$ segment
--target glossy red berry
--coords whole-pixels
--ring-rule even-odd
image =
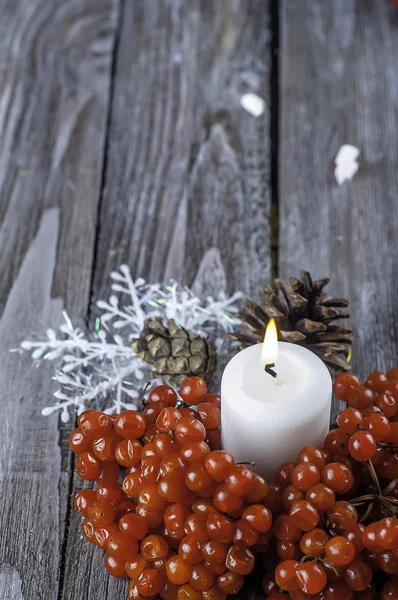
[[[175,437],[177,442],[182,446],[195,442],[201,442],[205,440],[206,434],[206,430],[203,424],[198,420],[192,417],[182,417],[178,422],[175,428]]]
[[[378,393],[383,393],[385,389],[389,382],[389,380],[385,374],[379,371],[374,371],[369,375],[365,385],[367,387]]]
[[[209,430],[214,429],[220,425],[221,418],[220,413],[220,409],[213,404],[208,402],[201,402],[198,406],[198,413],[205,428]]]
[[[282,514],[277,517],[274,522],[272,528],[274,534],[276,538],[283,541],[294,542],[298,542],[302,536],[302,532],[299,527],[294,524],[290,516],[285,514]]]
[[[376,526],[376,542],[382,549],[387,550],[392,550],[398,548],[398,518],[386,518],[375,524]]]
[[[305,492],[315,485],[320,482],[320,474],[319,470],[317,466],[311,463],[307,462],[303,462],[298,465],[293,469],[291,477],[292,483],[296,489],[302,492]]]
[[[353,434],[362,426],[363,422],[363,417],[360,411],[354,408],[348,408],[343,411],[337,416],[336,421],[338,426],[342,430],[347,434]]]
[[[180,412],[177,408],[169,406],[163,409],[158,416],[156,420],[156,425],[159,431],[165,432],[169,432],[169,431],[174,429],[178,421],[182,416]]]
[[[358,519],[358,514],[356,509],[353,505],[346,501],[336,501],[332,506],[327,512],[327,517],[328,521],[334,525],[338,529],[348,530],[353,527],[357,523]]]
[[[114,461],[116,456],[116,449],[118,444],[121,440],[120,436],[113,431],[111,431],[107,436],[99,438],[93,441],[92,446],[92,450],[96,457],[100,460],[104,462]]]
[[[165,385],[159,385],[152,390],[149,395],[148,402],[152,406],[158,403],[162,403],[169,406],[175,407],[177,403],[177,395],[173,388],[169,386]]]
[[[149,597],[151,598],[157,594],[161,591],[164,585],[165,581],[164,575],[155,569],[145,569],[138,578],[137,583],[137,589],[140,595],[144,597]]]
[[[148,526],[146,520],[142,516],[129,512],[122,517],[119,522],[119,527],[121,531],[125,533],[132,538],[136,540],[140,540],[144,538],[148,531]]]
[[[246,496],[251,490],[253,484],[254,478],[253,471],[244,465],[235,465],[232,469],[229,476],[225,480],[225,485],[230,492],[235,495],[240,496]]]
[[[227,568],[231,571],[242,575],[246,575],[252,571],[254,567],[255,561],[254,557],[251,551],[247,548],[239,548],[233,545],[228,552],[225,564]]]
[[[86,412],[79,417],[79,427],[86,437],[92,441],[95,439],[105,436],[111,431],[112,423],[110,416],[96,410],[86,411]]]
[[[397,600],[398,596],[398,581],[387,581],[383,586],[381,594],[381,600]]]
[[[95,527],[94,537],[96,545],[103,550],[106,550],[109,539],[114,535],[119,532],[116,522],[114,522],[109,525],[105,526],[99,526]]]
[[[281,487],[281,489],[285,489],[285,488],[293,483],[291,478],[293,470],[295,466],[294,463],[282,463],[276,470],[274,475],[274,479],[275,483]]]
[[[109,501],[103,500],[96,500],[88,509],[88,518],[93,522],[95,526],[105,526],[110,525],[114,521],[115,517],[115,510],[113,506]]]
[[[356,376],[351,373],[340,373],[336,378],[333,386],[333,390],[335,394],[340,400],[347,401],[349,395],[352,390],[361,386],[360,382]]]
[[[326,485],[336,492],[336,493],[343,494],[349,491],[352,487],[354,483],[354,477],[352,472],[344,463],[330,463],[322,469],[321,475],[322,483]]]
[[[237,594],[242,587],[244,583],[244,579],[243,575],[236,573],[231,572],[233,571],[228,571],[222,575],[217,578],[217,584],[220,589],[227,595],[233,595]]]
[[[199,400],[207,393],[207,387],[206,383],[203,378],[196,376],[191,376],[183,381],[179,390],[179,394],[184,401],[192,405],[199,404]]]
[[[210,447],[203,441],[198,442],[193,442],[185,445],[181,447],[181,454],[185,459],[188,463],[203,462],[206,457],[210,452]]]
[[[349,439],[346,433],[340,428],[336,428],[329,431],[325,439],[325,449],[334,457],[348,456],[348,443]]]
[[[110,554],[106,554],[104,560],[105,567],[109,574],[117,578],[124,578],[128,576],[125,570],[125,561],[122,559],[116,558]]]
[[[182,585],[189,582],[192,572],[192,564],[183,560],[180,555],[175,555],[168,559],[166,563],[166,573],[168,578],[170,582],[178,585]]]
[[[133,410],[126,410],[118,415],[114,423],[114,430],[122,437],[131,440],[135,440],[139,438],[144,434],[146,426],[146,422],[143,415]]]
[[[116,459],[119,464],[126,467],[132,466],[138,464],[141,459],[142,455],[142,444],[138,440],[124,439],[118,443],[116,447],[115,454]]]
[[[224,515],[220,514],[217,512],[210,512],[207,517],[206,525],[207,531],[210,537],[215,540],[221,542],[226,543],[230,543],[234,537],[235,531],[235,525],[233,521]]]
[[[112,556],[116,558],[124,561],[128,561],[134,559],[138,552],[138,543],[125,533],[123,532],[117,532],[112,535],[109,539],[106,546],[107,552]]]
[[[304,563],[300,563],[296,570],[296,578],[299,588],[305,593],[311,595],[317,594],[323,590],[327,583],[327,575],[322,565],[313,561],[309,561]]]
[[[347,401],[350,406],[356,409],[361,410],[372,405],[375,398],[375,392],[368,388],[363,386],[357,388],[350,392],[349,396]]]
[[[383,414],[373,413],[366,416],[364,420],[364,429],[370,433],[373,437],[376,442],[384,440],[389,434],[391,429],[390,420]]]
[[[91,446],[92,442],[88,437],[84,435],[83,431],[78,427],[71,432],[69,439],[69,446],[72,451],[76,454],[80,454],[86,451],[91,450]]]
[[[97,495],[95,490],[89,489],[85,489],[76,493],[74,500],[74,504],[75,508],[81,515],[86,516],[88,515],[88,510],[91,505],[97,500]]]
[[[252,505],[245,510],[242,515],[242,519],[246,520],[254,529],[261,533],[265,533],[271,528],[272,524],[272,514],[270,510],[266,507],[262,505]]]
[[[207,394],[201,398],[202,402],[208,402],[214,405],[218,408],[220,409],[221,407],[221,396],[217,394],[213,393],[209,394]]]
[[[148,561],[155,561],[166,557],[169,551],[169,547],[166,541],[163,536],[157,535],[149,535],[142,540],[140,548],[141,554],[144,559]]]
[[[316,528],[308,532],[303,535],[300,541],[300,548],[304,555],[315,557],[322,556],[324,555],[326,545],[329,540],[329,536],[324,530],[319,528]]]
[[[259,538],[259,534],[257,530],[253,528],[251,524],[247,520],[239,519],[235,524],[235,531],[234,535],[233,540],[234,545],[240,548],[246,548],[254,546],[258,542]]]
[[[275,580],[277,584],[281,589],[285,591],[290,592],[298,588],[299,586],[296,576],[297,570],[299,566],[298,562],[294,560],[287,560],[282,562],[276,567],[275,572]]]
[[[114,506],[119,505],[122,501],[126,499],[126,495],[124,493],[120,484],[116,482],[114,485],[108,486],[102,486],[98,487],[96,493],[98,500],[106,500],[110,502]]]
[[[99,476],[95,478],[95,481],[98,486],[108,486],[116,484],[120,474],[120,467],[117,461],[116,460],[112,461],[109,461],[102,463],[102,467],[101,472]]]
[[[373,577],[373,572],[371,568],[358,554],[353,560],[346,568],[344,575],[344,579],[346,583],[350,588],[356,592],[360,592],[365,590],[371,582]]]
[[[304,463],[312,463],[320,470],[325,466],[326,462],[326,456],[324,450],[316,446],[305,446],[300,452],[297,458],[297,464]]]
[[[335,493],[332,488],[322,483],[318,483],[307,491],[305,495],[305,499],[309,501],[312,505],[316,507],[320,513],[324,513],[334,504],[335,500]]]
[[[398,410],[398,403],[394,396],[389,393],[379,394],[376,398],[375,402],[375,406],[380,409],[383,414],[389,419],[395,416]]]
[[[211,451],[205,458],[204,465],[206,470],[212,478],[216,481],[224,481],[231,473],[233,469],[235,462],[231,454],[227,452],[219,450]]]
[[[357,553],[362,552],[365,548],[363,542],[363,538],[365,526],[361,524],[356,524],[347,529],[344,530],[344,535],[353,545]]]
[[[354,558],[356,553],[354,545],[345,537],[341,536],[335,536],[327,542],[325,549],[325,553],[328,559],[334,564],[342,566],[348,565]]]
[[[348,447],[352,457],[358,461],[364,461],[369,460],[373,457],[376,452],[377,447],[376,442],[374,438],[369,432],[365,431],[356,431],[350,438]]]
[[[92,480],[96,479],[101,475],[102,467],[102,462],[97,459],[93,452],[89,451],[83,451],[78,457],[76,461],[75,467],[76,471],[81,478],[85,480]]]
[[[297,527],[303,531],[309,531],[313,529],[318,525],[320,516],[318,511],[311,503],[306,500],[300,500],[294,503],[293,503],[289,511],[289,515],[292,523]]]

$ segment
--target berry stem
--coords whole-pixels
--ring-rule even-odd
[[[373,464],[371,460],[372,459],[370,459],[366,461],[371,475],[379,496],[382,496],[382,491],[381,489],[379,480]]]
[[[398,478],[394,478],[383,491],[383,495],[388,496],[394,489],[397,486],[398,482]]]
[[[325,566],[326,564],[329,569],[333,570],[337,577],[339,577],[339,573],[334,564],[324,559],[321,559],[321,561]]]
[[[364,521],[365,522],[372,512],[374,507],[374,502],[370,502],[366,511],[362,517],[359,522],[361,525]]]
[[[384,506],[387,511],[394,516],[396,515],[397,509],[398,508],[394,507],[392,503],[384,497],[380,497],[379,500],[382,505],[383,506]]]
[[[318,559],[318,557],[316,557],[309,555],[305,555],[301,558],[300,563],[304,563],[308,561],[315,561],[315,563]]]
[[[374,494],[366,494],[368,495],[361,496],[350,501],[350,503],[354,506],[361,505],[371,501],[375,501],[378,495]]]
[[[384,495],[384,498],[389,502],[394,505],[398,506],[398,499],[395,498],[391,496],[388,496]]]
[[[393,445],[393,443],[389,442],[377,442],[377,445],[382,448],[387,448],[391,450],[398,450],[398,446],[397,445]]]
[[[142,401],[142,405],[145,407],[148,404],[149,400],[144,398],[145,395],[147,391],[151,384],[151,382],[149,381],[147,381],[143,389],[141,390],[140,395]]]

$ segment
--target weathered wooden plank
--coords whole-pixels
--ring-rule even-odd
[[[2,405],[0,463],[0,599],[19,600],[23,598],[56,599],[59,586],[62,548],[70,480],[70,455],[65,449],[56,418],[43,419],[39,411],[50,402],[51,367],[32,368],[31,357],[9,354],[9,348],[18,346],[21,340],[42,330],[43,326],[59,323],[63,306],[74,319],[83,318],[87,312],[107,114],[116,4],[111,0],[78,0],[49,2],[42,0],[1,1],[0,39],[0,268],[2,283],[0,291],[0,392]]]
[[[101,297],[106,291],[107,282],[103,275],[122,262],[129,263],[136,274],[156,281],[173,276],[191,284],[204,255],[212,247],[217,247],[230,290],[240,288],[249,293],[256,293],[270,273],[269,231],[268,220],[270,209],[269,176],[269,36],[267,2],[259,1],[184,2],[146,1],[125,4],[121,38],[118,52],[105,190],[100,217],[100,231],[94,283],[94,297]],[[240,93],[248,90],[256,92],[266,100],[268,110],[257,120],[240,107]]]
[[[102,201],[94,278],[93,300],[108,295],[109,272],[123,262],[128,263],[135,274],[156,281],[173,277],[190,285],[194,282],[197,292],[210,293],[228,287],[230,291],[240,288],[249,293],[259,292],[262,282],[270,276],[270,251],[268,219],[270,210],[269,175],[269,63],[267,2],[253,1],[190,2],[157,0],[150,2],[125,2],[116,65],[105,187]],[[102,551],[80,542],[80,517],[73,513],[70,521],[63,599],[123,598],[127,584],[106,576],[102,564]],[[262,117],[255,119],[240,108],[239,93],[247,90],[259,93],[267,101],[267,110]]]
[[[396,141],[396,130],[398,122],[398,76],[396,68],[396,49],[398,42],[398,15],[395,8],[387,2],[356,2],[352,0],[338,0],[331,2],[284,1],[281,13],[281,80],[280,185],[280,231],[279,262],[282,276],[295,275],[302,268],[309,269],[316,276],[331,276],[333,293],[347,295],[351,302],[351,321],[354,328],[353,369],[362,376],[376,368],[385,369],[397,363],[398,340],[397,305],[395,291],[398,274],[398,223],[396,218],[398,190],[398,149]],[[339,187],[333,177],[333,161],[342,143],[352,143],[361,149],[360,168],[355,178]]]

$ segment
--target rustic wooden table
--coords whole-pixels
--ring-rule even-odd
[[[135,273],[156,282],[173,276],[203,292],[224,288],[259,297],[262,284],[275,275],[297,275],[302,267],[319,276],[330,275],[333,291],[350,298],[355,335],[353,366],[362,375],[374,367],[385,368],[397,363],[398,199],[398,11],[386,0],[216,0],[3,0],[0,4],[0,306],[1,473],[0,600],[123,600],[126,584],[104,574],[102,552],[81,541],[80,520],[70,507],[77,483],[73,475],[73,461],[67,446],[69,428],[39,414],[51,395],[51,365],[35,369],[29,356],[8,353],[24,338],[60,322],[62,308],[78,323],[95,316],[95,300],[107,294],[109,271],[125,261]],[[354,180],[339,187],[333,178],[333,160],[341,144],[349,142],[361,148],[360,169]],[[266,100],[266,111],[257,119],[240,108],[240,93],[252,90]],[[257,595],[254,583],[241,594],[249,599]]]

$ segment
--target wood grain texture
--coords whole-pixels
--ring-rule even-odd
[[[157,0],[153,2],[138,1],[125,3],[122,29],[116,65],[114,97],[111,119],[105,187],[101,209],[98,250],[95,268],[94,297],[101,297],[108,292],[105,274],[123,261],[131,265],[134,273],[156,281],[174,277],[191,284],[204,256],[212,248],[216,248],[229,290],[242,289],[248,293],[258,292],[259,284],[270,276],[269,230],[268,221],[270,209],[269,176],[269,37],[267,2],[257,0],[249,3],[239,0],[214,2]],[[266,100],[267,110],[257,120],[240,107],[240,93],[247,90],[257,92]]]
[[[398,149],[396,138],[398,119],[398,85],[396,54],[398,39],[398,12],[388,2],[357,2],[353,0],[337,0],[333,2],[284,1],[281,5],[281,68],[280,191],[280,234],[279,257],[280,271],[283,276],[295,275],[301,268],[308,269],[316,276],[331,276],[331,290],[338,295],[346,295],[351,301],[351,321],[354,328],[353,369],[363,377],[375,368],[386,369],[396,363],[398,347],[397,301],[395,291],[398,274],[398,222],[396,218],[398,197]],[[333,161],[340,146],[351,142],[361,150],[359,172],[352,181],[338,186],[333,175]]]
[[[0,256],[0,270],[4,273],[0,309],[4,307],[5,300],[45,209],[54,206],[62,207],[57,262],[53,287],[54,295],[62,295],[71,315],[82,316],[86,303],[91,274],[92,244],[86,242],[95,236],[98,193],[102,170],[102,148],[104,140],[109,84],[110,61],[113,42],[112,34],[115,6],[113,0],[53,2],[42,0],[9,0],[1,5],[0,48],[2,67],[0,72],[0,242],[2,249]]]
[[[31,333],[32,321],[45,319],[50,326],[59,321],[62,304],[60,299],[51,300],[51,288],[54,269],[59,228],[57,208],[45,212],[37,234],[28,251],[8,298],[0,325],[1,352],[0,371],[2,409],[8,418],[0,420],[1,439],[8,442],[1,445],[1,465],[0,476],[2,493],[0,497],[0,508],[2,519],[0,546],[0,572],[4,580],[4,587],[0,585],[0,599],[15,598],[11,592],[15,577],[20,581],[21,597],[26,593],[38,593],[40,588],[47,594],[57,584],[57,572],[59,565],[59,548],[63,532],[63,522],[66,506],[67,477],[61,473],[61,456],[56,422],[50,424],[39,415],[37,407],[50,394],[51,366],[31,372],[31,358],[26,355],[17,357],[8,351],[18,343],[18,336]],[[37,556],[37,572],[33,567],[32,556]],[[24,502],[18,503],[17,498],[23,498]],[[51,510],[45,511],[46,506],[51,506]]]
[[[29,357],[9,354],[22,338],[59,321],[63,306],[75,320],[94,312],[94,301],[108,294],[109,272],[126,261],[135,273],[154,281],[174,277],[204,294],[241,289],[252,297],[261,296],[261,283],[270,279],[270,93],[269,2],[181,0],[68,0],[3,0],[0,4],[0,266],[3,281],[0,293],[0,390],[5,418],[0,421],[0,485],[7,492],[0,495],[0,600],[108,600],[125,597],[126,583],[107,576],[103,566],[103,553],[82,540],[79,517],[71,510],[70,483],[74,493],[81,483],[72,476],[70,455],[65,448],[65,433],[54,420],[41,418],[39,409],[49,402],[51,367],[33,369]],[[394,286],[398,274],[397,235],[398,150],[394,135],[398,117],[398,79],[396,68],[398,13],[384,0],[336,0],[332,3],[281,0],[279,203],[279,268],[283,278],[307,268],[316,276],[331,275],[331,292],[350,297],[355,332],[354,369],[365,375],[372,367],[385,368],[397,361],[397,332]],[[350,142],[362,150],[360,171],[353,180],[339,188],[333,177],[333,160],[341,144]],[[239,94],[247,90],[259,93],[266,101],[266,112],[257,120],[240,109]],[[262,597],[257,572],[239,595],[251,600]],[[119,10],[120,39],[116,22]]]
[[[1,279],[0,300],[0,392],[2,405],[0,463],[0,598],[6,600],[36,599],[51,600],[57,598],[60,579],[61,557],[71,473],[71,458],[56,418],[43,419],[39,411],[50,402],[52,365],[35,368],[29,356],[10,354],[9,349],[18,346],[22,339],[42,333],[44,328],[60,322],[63,306],[73,319],[82,319],[87,313],[107,115],[116,4],[110,0],[47,1],[35,0],[3,0],[0,7],[0,264]]]
[[[122,27],[115,64],[115,76],[104,191],[102,197],[92,299],[96,300],[109,295],[109,272],[122,263],[129,263],[134,274],[156,282],[173,277],[194,287],[197,293],[205,294],[242,289],[249,293],[259,292],[259,283],[270,277],[270,249],[268,220],[270,211],[269,172],[269,39],[267,2],[220,1],[215,3],[156,0],[152,2],[125,2],[121,19]],[[72,511],[66,552],[63,600],[123,599],[127,584],[108,576],[103,567],[103,552],[81,541],[80,517]],[[239,93],[247,89],[260,94],[266,100],[267,110],[258,120],[244,112],[239,103]]]

